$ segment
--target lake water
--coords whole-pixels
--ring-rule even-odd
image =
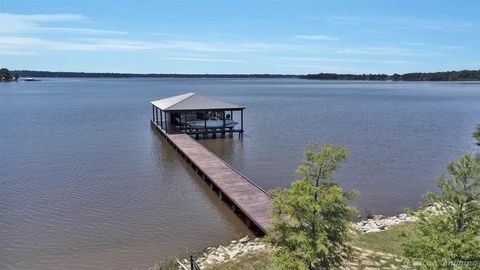
[[[240,221],[155,131],[148,122],[151,112],[150,101],[192,91],[246,106],[244,138],[211,139],[200,142],[265,189],[288,186],[295,177],[293,171],[301,160],[303,151],[309,142],[340,145],[349,148],[349,158],[334,177],[346,189],[356,188],[362,195],[351,203],[361,208],[388,215],[400,213],[405,207],[416,207],[425,192],[435,189],[435,176],[463,152],[476,151],[471,136],[475,123],[480,121],[480,83],[428,82],[338,82],[286,79],[264,80],[191,79],[46,79],[38,82],[0,83],[0,269],[145,269],[164,257],[239,237],[249,233]]]

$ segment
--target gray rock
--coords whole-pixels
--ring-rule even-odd
[[[249,236],[246,236],[238,241],[241,243],[247,243],[249,240]]]

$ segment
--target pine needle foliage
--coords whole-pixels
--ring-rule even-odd
[[[335,269],[342,266],[345,261],[353,259],[353,250],[349,243],[351,226],[349,221],[356,210],[347,204],[346,200],[354,198],[358,193],[355,191],[344,193],[339,185],[332,180],[332,173],[339,168],[339,164],[347,158],[347,149],[330,145],[325,145],[319,150],[316,145],[310,144],[304,154],[304,159],[301,165],[296,170],[301,179],[294,181],[289,189],[277,189],[270,193],[273,199],[273,209],[272,213],[273,225],[270,229],[266,239],[273,245],[277,264],[286,269]]]
[[[427,193],[427,202],[437,208],[437,214],[433,215],[420,211],[418,215],[420,219],[417,236],[408,240],[404,245],[404,255],[421,269],[480,269],[480,163],[475,160],[472,154],[467,153],[461,156],[458,160],[448,164],[448,178],[442,174],[438,176],[437,181],[440,193]]]

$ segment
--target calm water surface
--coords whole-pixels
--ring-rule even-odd
[[[361,208],[388,215],[399,213],[406,207],[415,207],[426,191],[435,189],[435,176],[444,170],[445,165],[467,151],[476,151],[470,133],[480,118],[480,83],[334,82],[289,80],[163,79],[46,79],[40,82],[0,83],[0,269],[145,269],[166,256],[229,240],[249,233],[245,227],[191,170],[149,124],[151,109],[149,101],[192,91],[246,106],[244,138],[211,139],[200,142],[264,188],[285,187],[296,177],[293,173],[308,142],[336,144],[348,147],[351,156],[335,176],[345,189],[357,188],[362,194],[353,204]]]

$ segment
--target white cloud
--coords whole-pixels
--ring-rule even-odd
[[[112,35],[127,34],[127,32],[79,27],[71,27],[72,24],[76,24],[88,22],[88,18],[82,15],[76,14],[32,14],[28,15],[5,13],[0,13],[0,33],[5,35],[0,37],[0,46],[3,50],[2,54],[21,54],[38,52],[40,50],[96,51],[115,50],[158,50],[162,49],[167,50],[187,51],[210,52],[253,52],[271,50],[280,50],[287,49],[288,45],[284,44],[279,44],[256,42],[232,43],[234,42],[214,42],[187,40],[182,36],[160,32],[151,34],[166,37],[172,40],[152,41],[104,38],[92,39],[85,39],[82,35]],[[42,34],[44,33],[57,33],[62,35],[56,36],[45,36],[40,38],[30,34]]]
[[[16,54],[35,53],[42,50],[65,51],[108,51],[112,50],[119,51],[135,51],[156,50],[185,51],[208,52],[243,52],[245,53],[252,52],[278,50],[288,48],[286,45],[265,43],[221,43],[197,41],[164,41],[160,42],[127,40],[121,39],[83,39],[51,40],[34,37],[14,36],[0,36],[0,48],[3,54]]]
[[[275,60],[293,61],[308,62],[312,62],[341,63],[376,63],[383,64],[406,65],[411,65],[416,63],[412,61],[403,60],[389,59],[380,60],[374,59],[368,59],[346,58],[329,58],[309,57],[283,57],[279,58],[275,58]]]
[[[39,27],[35,30],[38,32],[46,32],[67,33],[73,34],[88,35],[101,35],[106,34],[104,35],[117,34],[127,34],[127,32],[123,31],[116,31],[97,29],[85,28],[63,27]]]
[[[456,31],[470,29],[474,29],[478,27],[479,23],[478,21],[472,21],[442,20],[434,20],[426,18],[399,17],[389,16],[381,16],[374,18],[351,16],[331,16],[327,18],[329,22],[338,24],[364,27],[366,25],[373,26],[386,25],[390,32],[393,29],[416,29],[414,30],[423,29],[438,31],[443,30],[452,30]],[[375,31],[382,31],[375,27]]]
[[[172,38],[185,38],[188,36],[184,35],[176,34],[160,32],[152,32],[154,33],[149,33],[150,35],[159,36],[167,37]]]
[[[331,36],[325,35],[295,35],[291,37],[296,39],[311,40],[321,40],[325,41],[336,40],[336,38]]]
[[[88,21],[86,17],[82,15],[78,14],[61,13],[53,14],[30,14],[26,15],[6,13],[0,13],[0,17],[3,20],[21,22],[43,22],[66,21]]]
[[[11,37],[0,37],[0,50],[5,54],[5,52],[29,53],[30,52],[34,53],[43,50],[55,50],[78,51],[91,51],[114,50],[141,50],[154,48],[154,44],[139,42],[107,39],[99,40],[84,40],[80,42],[54,41],[30,37],[22,37],[15,36]]]
[[[409,49],[405,49],[400,47],[386,46],[378,46],[370,47],[366,47],[358,47],[344,48],[340,48],[335,52],[343,54],[360,54],[383,55],[407,56],[428,57],[435,56],[439,54],[432,51],[419,50]]]
[[[403,44],[413,47],[419,47],[423,49],[426,49],[427,45],[430,49],[434,48],[442,50],[459,50],[466,49],[467,47],[459,45],[449,44],[442,45],[429,43],[423,42],[403,42]]]
[[[82,15],[76,14],[37,14],[25,15],[5,13],[0,13],[0,23],[2,26],[0,29],[0,33],[17,34],[48,33],[59,33],[82,34],[94,35],[111,34],[125,34],[127,32],[85,28],[80,27],[48,26],[44,26],[43,23],[83,23],[88,22],[87,18]]]
[[[241,60],[225,59],[206,58],[198,58],[180,57],[174,57],[170,58],[166,58],[169,60],[182,61],[205,62],[219,62],[238,63],[242,63],[246,62]]]

